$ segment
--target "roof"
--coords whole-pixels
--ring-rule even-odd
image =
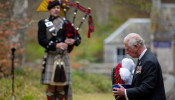
[[[129,19],[122,25],[117,29],[108,37],[104,40],[105,45],[106,44],[111,43],[123,43],[123,40],[126,35],[130,33],[137,33],[141,35],[141,36],[145,41],[145,43],[149,43],[151,40],[150,35],[151,37],[150,24],[150,19],[148,18],[132,18],[130,19]]]

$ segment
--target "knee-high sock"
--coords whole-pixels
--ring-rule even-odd
[[[64,91],[60,92],[57,92],[56,96],[57,94],[57,99],[60,100],[64,100],[65,95],[64,92]]]
[[[46,94],[47,96],[47,100],[55,100],[56,97],[56,100],[64,100],[64,99],[65,96],[64,91],[60,92],[55,93],[57,94],[51,92],[47,92]]]
[[[54,94],[55,93],[49,92],[46,93],[47,99],[48,100],[54,100],[55,97]]]

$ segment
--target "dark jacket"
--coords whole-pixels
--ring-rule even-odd
[[[166,98],[165,93],[163,80],[161,68],[157,59],[148,49],[138,63],[136,67],[136,68],[133,79],[132,83],[132,87],[134,88],[130,88],[126,90],[127,96],[129,100],[166,100]],[[140,69],[140,74],[139,72]]]
[[[57,36],[50,39],[48,39],[46,35],[46,31],[47,27],[46,28],[45,22],[44,20],[40,20],[38,24],[38,38],[39,44],[45,48],[47,50],[51,51],[55,51],[56,49],[56,43],[63,42],[65,41],[66,37],[66,29],[65,31],[66,27],[64,22],[63,27],[64,28],[60,29],[57,33]],[[81,38],[79,34],[76,34],[75,38],[74,36],[75,41],[74,45],[77,46],[80,44],[81,40]],[[53,21],[54,19],[51,15],[49,18],[50,21]],[[52,40],[52,44],[51,42]],[[69,49],[69,46],[68,47]]]

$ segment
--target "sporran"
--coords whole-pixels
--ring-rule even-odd
[[[62,57],[60,57],[56,56],[54,60],[55,60],[54,63],[53,67],[53,71],[51,79],[51,85],[60,85],[65,86],[67,84],[66,79],[65,68],[65,64],[63,60],[62,61]]]

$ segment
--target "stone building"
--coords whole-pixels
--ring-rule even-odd
[[[150,34],[151,36],[150,27],[150,19],[146,18],[131,18],[133,19],[129,19],[120,27],[107,38],[104,41],[104,62],[107,63],[113,63],[115,65],[119,63],[124,57],[129,57],[125,52],[125,48],[123,40],[126,35],[131,32],[139,33],[144,39],[147,47],[149,49],[151,46],[150,42],[151,44]]]

